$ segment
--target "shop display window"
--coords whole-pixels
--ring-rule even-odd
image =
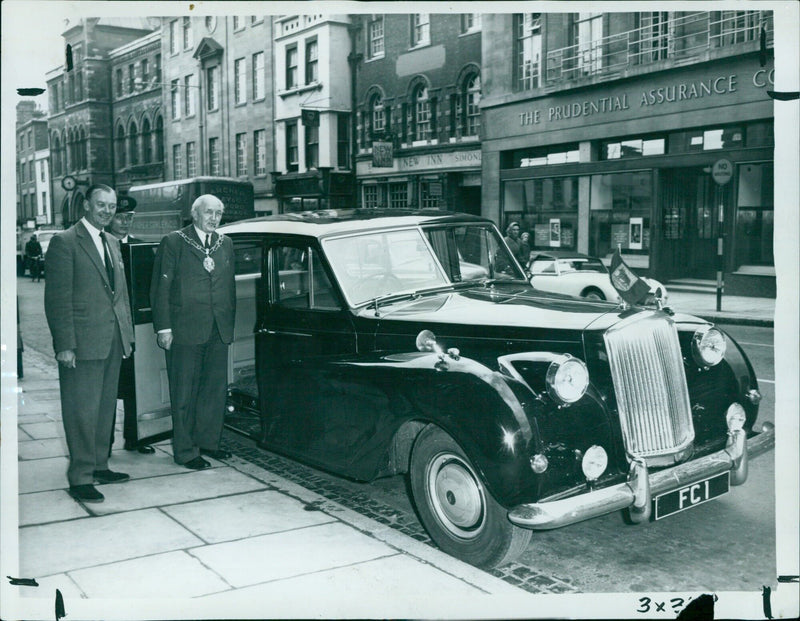
[[[590,221],[589,254],[603,258],[609,258],[618,247],[625,256],[642,257],[629,262],[633,267],[648,268],[649,264],[650,242],[650,221],[653,205],[653,183],[651,171],[636,171],[623,173],[596,175],[591,176],[590,195]]]
[[[518,168],[579,162],[579,147],[577,143],[575,144],[566,144],[555,147],[539,147],[515,150],[504,154],[503,168]]]
[[[521,232],[530,234],[528,243],[531,249],[540,248],[561,248],[575,250],[577,245],[578,219],[578,176],[506,181],[503,196],[504,226],[513,221],[519,221]]]
[[[662,155],[665,153],[666,141],[664,137],[651,137],[649,138],[636,138],[623,140],[605,141],[601,143],[600,156],[602,160],[608,160],[655,155]]]
[[[744,128],[740,125],[715,128],[702,128],[670,133],[669,138],[668,149],[670,153],[681,153],[737,148],[744,146]]]
[[[738,165],[738,191],[734,246],[735,270],[744,265],[753,266],[774,266],[773,243],[774,211],[774,197],[773,188],[774,167],[772,163],[746,163]]]

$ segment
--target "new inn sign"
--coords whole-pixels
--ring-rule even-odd
[[[372,160],[362,161],[357,162],[357,172],[358,176],[369,175],[384,175],[394,173],[401,173],[427,171],[433,170],[438,171],[468,169],[481,169],[481,153],[480,149],[421,154],[393,158],[387,161],[384,153],[379,166],[375,166]]]

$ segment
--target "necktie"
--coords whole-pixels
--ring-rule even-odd
[[[101,233],[100,235],[104,250],[104,258],[107,275],[112,293],[114,292],[115,288],[114,273],[114,269],[109,250],[107,241],[104,235]]]
[[[210,234],[206,234],[205,239],[205,249],[210,249]]]

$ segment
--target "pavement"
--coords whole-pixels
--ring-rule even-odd
[[[61,418],[56,364],[52,357],[28,348],[24,356],[24,378],[17,383],[18,497],[18,568],[4,564],[4,574],[36,579],[38,587],[3,585],[21,614],[9,614],[4,606],[4,618],[51,618],[57,589],[63,597],[68,618],[102,618],[114,602],[114,618],[200,618],[247,617],[492,618],[548,615],[571,616],[569,609],[545,606],[529,592],[452,557],[427,544],[246,459],[210,460],[213,467],[197,473],[173,463],[169,440],[157,444],[154,456],[123,451],[121,402],[110,469],[130,473],[131,480],[122,484],[97,486],[107,498],[102,504],[80,504],[67,495],[67,451]],[[717,313],[715,295],[671,291],[668,305],[677,311],[688,312],[718,322],[772,325],[776,300],[725,296],[722,311]],[[4,429],[6,443],[14,436]],[[8,376],[2,389],[8,395]]]

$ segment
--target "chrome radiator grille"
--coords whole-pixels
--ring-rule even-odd
[[[616,396],[621,426],[626,449],[631,456],[648,457],[672,454],[685,448],[695,439],[688,392],[677,331],[673,323],[665,317],[652,314],[642,318],[635,317],[608,330],[604,335]]]

